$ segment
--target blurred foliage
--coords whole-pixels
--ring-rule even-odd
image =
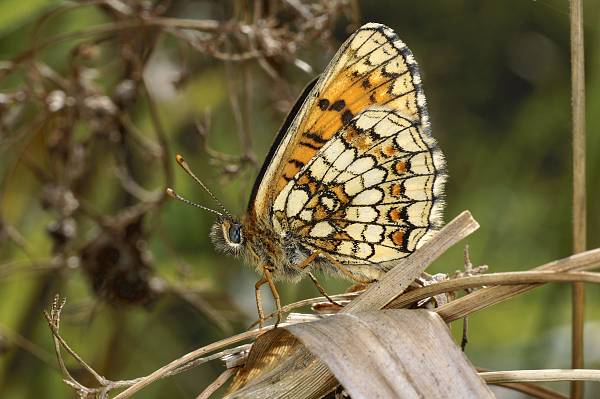
[[[246,328],[256,317],[253,290],[257,277],[251,269],[214,252],[207,235],[214,216],[164,199],[162,192],[168,184],[201,204],[212,206],[211,199],[180,170],[175,170],[174,153],[181,153],[233,213],[243,213],[256,174],[283,117],[304,85],[325,66],[337,47],[361,22],[374,21],[390,25],[411,48],[422,70],[434,132],[448,160],[447,220],[468,208],[482,225],[469,241],[473,263],[490,265],[490,271],[524,270],[571,253],[570,69],[568,3],[559,0],[484,2],[474,0],[290,2],[198,1],[7,1],[0,2],[0,310],[0,398],[73,397],[73,391],[62,382],[53,353],[51,337],[41,313],[57,291],[68,298],[61,331],[70,344],[103,375],[112,379],[134,378],[152,371],[185,352]],[[570,356],[570,288],[553,284],[480,313],[471,319],[468,353],[475,365],[491,369],[569,368]],[[600,244],[600,146],[600,85],[600,2],[585,1],[588,147],[589,249]],[[143,397],[193,397],[216,376],[222,367],[215,362],[149,387]],[[587,290],[587,367],[600,368],[600,292]],[[310,281],[295,285],[279,283],[284,303],[318,294]],[[462,268],[462,248],[455,247],[436,262],[432,271],[450,273]],[[216,22],[197,29],[184,29],[172,19]],[[341,292],[349,283],[326,277],[323,281],[329,292]],[[312,19],[290,4],[310,4]],[[86,374],[70,361],[75,376],[91,384]],[[588,383],[587,397],[597,397],[600,389]],[[252,37],[241,26],[248,25],[260,33]]]

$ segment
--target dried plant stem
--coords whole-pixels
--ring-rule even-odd
[[[168,187],[172,186],[174,178],[173,173],[172,163],[167,154],[170,154],[170,146],[168,138],[159,118],[158,112],[158,108],[154,101],[150,92],[147,87],[145,80],[142,80],[142,87],[146,96],[148,107],[155,133],[157,137],[157,140],[162,148],[162,155],[161,159],[165,173],[165,186]],[[162,199],[167,199],[163,194]]]
[[[600,381],[600,370],[584,369],[546,369],[544,370],[524,370],[504,371],[482,372],[478,373],[480,377],[484,379],[488,383],[527,382],[556,381],[573,381],[577,380]]]
[[[509,389],[523,393],[533,398],[544,399],[567,399],[567,397],[558,392],[532,383],[524,382],[512,382],[508,383],[489,383],[491,384],[504,387],[504,388]]]
[[[391,302],[387,307],[392,308],[401,308],[426,298],[443,293],[494,285],[513,285],[556,282],[577,282],[600,283],[600,273],[578,272],[525,271],[527,272],[507,272],[461,277],[435,283],[403,293]],[[322,296],[302,300],[283,306],[281,311],[285,313],[298,308],[326,302],[327,298]],[[332,299],[339,302],[344,302],[352,299],[363,292],[357,292],[331,295]],[[600,253],[598,253],[598,263],[589,265],[578,270],[600,266]],[[265,317],[268,319],[275,316],[275,312]]]
[[[571,75],[572,83],[572,125],[573,147],[573,245],[574,253],[585,251],[586,245],[586,177],[585,164],[586,160],[585,113],[585,91],[584,48],[583,15],[582,0],[570,0]],[[583,332],[584,316],[584,283],[574,283],[572,294],[572,368],[582,368],[584,364]],[[574,381],[571,385],[571,397],[576,399],[583,398],[583,383]]]
[[[174,371],[186,366],[201,357],[207,354],[242,341],[255,338],[269,330],[273,329],[273,326],[268,326],[261,329],[257,329],[245,332],[205,346],[188,353],[155,371],[147,376],[141,378],[134,384],[121,393],[114,397],[114,399],[124,399],[130,397],[146,386],[170,374]],[[278,326],[283,327],[287,323],[283,323]]]
[[[488,274],[476,276],[468,276],[439,282],[404,293],[390,303],[389,307],[394,308],[401,308],[426,298],[446,292],[453,292],[468,289],[492,285],[505,286],[537,283],[560,282],[579,282],[600,283],[600,273],[580,272],[570,272],[560,273],[548,271],[530,271],[526,272],[511,272]],[[600,255],[597,263],[600,264]]]
[[[66,342],[61,336],[59,331],[60,323],[60,315],[65,302],[56,295],[50,312],[43,312],[54,339],[56,355],[65,383],[74,388],[80,396],[85,397],[92,395],[101,399],[105,399],[110,391],[135,386],[145,381],[156,372],[148,376],[129,380],[113,381],[107,379],[98,373],[79,356]],[[179,359],[188,359],[184,362],[172,362],[169,367],[162,367],[163,372],[156,376],[156,380],[172,376],[188,370],[210,361],[218,359],[228,355],[239,354],[249,349],[249,344],[227,349],[207,356],[200,356],[231,344],[234,338],[244,339],[240,336],[248,335],[252,338],[269,329],[254,330],[213,344],[195,351]],[[67,351],[77,362],[83,368],[93,376],[99,387],[90,388],[82,384],[71,375],[64,362],[61,352],[61,348]],[[212,383],[214,390],[218,389],[218,386],[214,387],[216,383]],[[116,396],[121,397],[126,391]],[[227,381],[225,379],[220,385]]]
[[[501,286],[485,288],[464,296],[437,309],[436,312],[442,316],[446,322],[454,321],[474,312],[488,307],[530,290],[541,284],[528,284],[526,285]],[[537,271],[546,271],[565,272],[598,266],[600,263],[600,248],[569,256],[565,258],[548,263],[535,269]]]
[[[281,307],[281,313],[286,313],[290,311],[301,307],[313,305],[319,303],[329,302],[328,298],[322,296],[301,300]],[[357,292],[337,294],[338,295],[330,295],[330,297],[333,301],[338,302],[347,303],[347,302],[361,294],[364,291],[357,291]],[[266,315],[265,319],[267,320],[276,316],[278,312],[272,312],[270,315]],[[255,325],[259,322],[256,322],[252,325]]]
[[[230,368],[232,369],[227,369],[222,373],[205,389],[195,398],[198,399],[207,399],[217,390],[224,384],[228,381],[231,376],[237,371],[237,368]]]

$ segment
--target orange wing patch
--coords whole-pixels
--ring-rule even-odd
[[[403,115],[416,121],[421,121],[424,113],[424,97],[421,92],[419,75],[411,52],[391,29],[378,24],[367,24],[357,31],[342,47],[317,85],[312,97],[306,102],[307,109],[296,128],[298,133],[296,139],[290,142],[285,162],[282,166],[274,191],[278,193],[335,133],[350,122],[353,117],[374,104],[384,105],[389,108],[399,110]]]

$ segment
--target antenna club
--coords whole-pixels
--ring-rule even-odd
[[[176,154],[176,160],[179,164],[183,164],[186,163],[185,159],[180,154]]]
[[[177,198],[177,195],[175,191],[171,188],[166,188],[166,190],[165,191],[168,196],[175,199]]]

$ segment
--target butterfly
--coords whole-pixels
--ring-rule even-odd
[[[442,226],[443,190],[446,177],[444,156],[432,136],[419,70],[412,53],[389,26],[368,22],[349,37],[320,76],[308,85],[290,112],[275,139],[252,190],[247,211],[241,218],[232,217],[221,204],[223,212],[213,211],[220,216],[209,233],[218,250],[244,259],[263,276],[255,285],[257,307],[261,326],[264,319],[260,291],[261,285],[268,284],[275,299],[279,321],[281,305],[274,281],[282,279],[297,281],[308,275],[314,280],[313,271],[331,272],[360,283],[372,282],[386,272],[389,262],[409,256]],[[178,163],[206,188],[194,175],[183,158],[178,156]],[[185,201],[169,188],[169,195]]]

